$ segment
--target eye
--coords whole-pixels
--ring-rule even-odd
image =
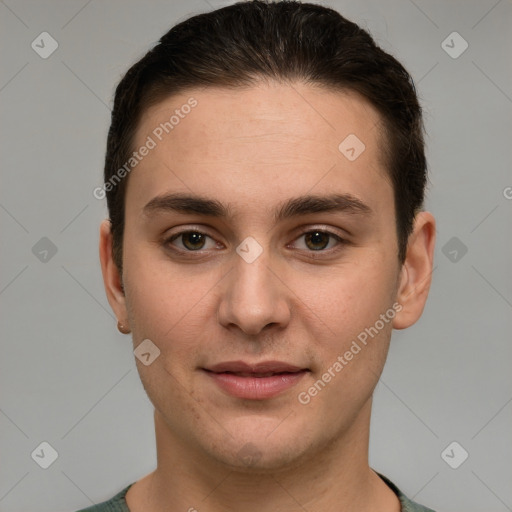
[[[304,238],[304,242],[303,247],[299,247],[295,244],[297,248],[315,252],[328,250],[346,242],[341,237],[331,232],[319,229],[315,229],[302,234],[297,240]]]
[[[183,251],[190,252],[198,251],[215,247],[216,244],[211,237],[199,231],[189,230],[174,234],[163,242],[165,246],[172,245]],[[211,247],[206,246],[208,238],[213,243]],[[181,241],[181,246],[172,243],[177,240]]]
[[[332,232],[320,229],[314,229],[303,233],[293,243],[293,248],[308,252],[319,253],[323,252],[328,253],[335,251],[337,246],[343,245],[348,243],[343,238]],[[205,233],[197,230],[187,230],[174,234],[163,241],[163,246],[172,248],[178,252],[187,253],[198,252],[216,248],[219,244],[211,237]],[[297,242],[303,239],[303,242]]]

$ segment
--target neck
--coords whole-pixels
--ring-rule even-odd
[[[157,447],[157,469],[142,480],[138,492],[127,493],[127,502],[131,512],[146,511],[233,512],[243,510],[247,512],[259,512],[263,510],[340,512],[360,512],[378,509],[384,511],[399,512],[400,508],[397,497],[368,465],[369,428],[371,409],[371,398],[347,431],[342,433],[337,439],[317,450],[314,456],[274,470],[241,469],[228,466],[206,454],[196,446],[190,446],[171,432],[163,417],[155,410],[155,428]]]

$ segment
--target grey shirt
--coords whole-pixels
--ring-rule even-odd
[[[109,500],[78,511],[76,512],[130,512],[125,499],[126,494],[132,483]],[[434,512],[433,510],[410,500],[388,479],[380,474],[379,475],[398,497],[401,505],[401,512]]]

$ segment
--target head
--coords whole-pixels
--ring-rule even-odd
[[[101,225],[100,255],[108,299],[119,320],[133,330],[134,347],[149,338],[161,353],[149,367],[137,362],[144,387],[168,429],[185,443],[225,463],[237,465],[241,448],[249,443],[258,451],[261,465],[276,468],[327,444],[369,417],[369,403],[386,358],[392,328],[406,328],[420,317],[429,290],[435,234],[434,219],[423,208],[426,171],[421,110],[411,77],[398,61],[377,46],[368,33],[332,9],[306,3],[257,1],[237,4],[193,17],[176,25],[124,75],[116,90],[105,163],[105,188],[110,219]],[[306,370],[299,383],[274,398],[254,401],[230,396],[212,382],[208,370],[217,363],[239,360],[251,363],[279,359]],[[294,411],[283,428],[276,428],[290,409]]]

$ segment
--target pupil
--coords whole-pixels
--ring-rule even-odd
[[[313,233],[308,233],[306,236],[306,242],[309,248],[309,242],[313,242],[312,243],[315,247],[310,247],[314,250],[320,250],[325,248],[328,244],[328,235],[324,233],[320,232],[311,232]],[[319,243],[320,247],[315,246],[316,245],[318,245]],[[322,237],[324,242],[323,244],[322,242]]]
[[[200,233],[190,232],[192,233],[187,233],[183,235],[183,238],[184,244],[187,248],[192,249],[201,249],[204,244],[204,238],[202,234]]]

